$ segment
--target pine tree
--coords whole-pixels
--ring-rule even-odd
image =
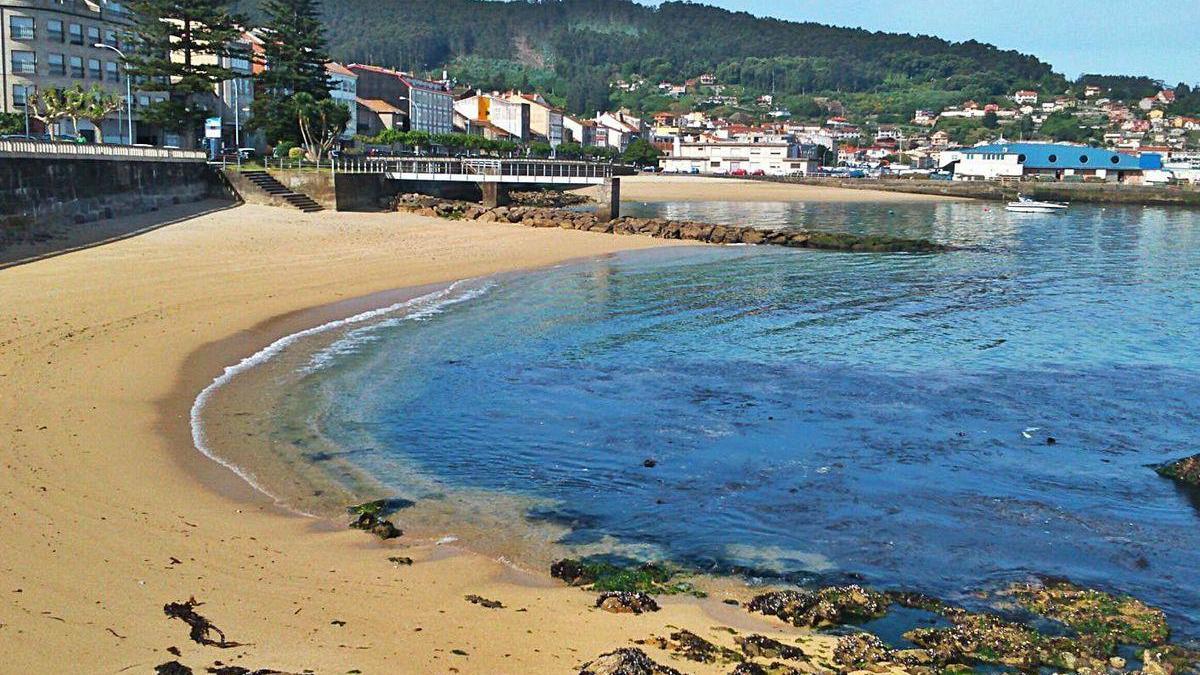
[[[262,130],[270,142],[302,140],[293,98],[296,94],[304,93],[319,101],[330,97],[326,63],[330,60],[322,22],[319,17],[320,0],[267,0],[263,8],[266,18],[262,30],[264,71],[258,76],[250,126]]]
[[[128,68],[131,75],[156,83],[144,87],[167,90],[168,100],[150,105],[145,114],[146,119],[168,130],[180,133],[185,139],[193,138],[199,124],[209,114],[206,105],[217,84],[235,77],[235,73],[221,64],[222,58],[231,55],[231,44],[241,38],[240,18],[229,12],[222,0],[132,0],[129,6],[136,16],[133,32],[138,45],[136,51],[128,55]]]
[[[322,22],[319,17],[320,9],[319,0],[267,0],[264,6],[266,20],[262,30],[265,70],[259,77],[259,84],[268,94],[282,96],[305,92],[318,100],[330,97],[325,65],[330,60]]]

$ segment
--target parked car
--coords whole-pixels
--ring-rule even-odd
[[[762,169],[759,169],[754,171],[751,175],[756,176],[765,176],[766,172]]]
[[[654,173],[657,171],[657,167],[648,165],[642,167],[641,170],[642,173]]]
[[[691,167],[688,173],[694,175],[700,174],[700,169],[697,167]]]
[[[743,177],[748,175],[747,170],[738,168],[740,169],[735,169],[731,171],[729,175],[737,177]]]

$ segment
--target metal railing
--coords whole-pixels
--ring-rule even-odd
[[[333,170],[337,173],[378,173],[450,175],[501,176],[539,178],[610,178],[613,174],[613,164],[579,161],[516,159],[396,158],[342,158],[334,161]]]
[[[160,161],[205,161],[207,157],[206,152],[168,148],[105,144],[85,144],[55,141],[11,140],[0,140],[0,156],[12,156],[71,159],[141,160]]]

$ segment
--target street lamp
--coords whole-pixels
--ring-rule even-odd
[[[128,71],[127,59],[124,53],[116,47],[103,43],[97,42],[93,47],[111,50],[117,54],[123,62],[126,62],[126,83],[128,138],[128,144],[133,145],[133,120],[132,105],[133,101],[131,91],[131,77]]]

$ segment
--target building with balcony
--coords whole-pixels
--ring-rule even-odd
[[[67,89],[77,85],[87,89],[96,84],[125,98],[125,72],[119,56],[113,49],[127,49],[127,32],[133,19],[122,3],[115,0],[0,0],[0,112],[23,113],[31,94],[52,88]],[[122,119],[126,112],[124,106],[96,129],[89,123],[80,120],[80,129],[71,129],[69,120],[62,123],[61,133],[77,133],[91,140],[101,139],[107,142],[128,142],[128,126]],[[157,94],[136,92],[134,105],[143,100],[148,104],[162,96]],[[135,142],[147,141],[135,127]]]

